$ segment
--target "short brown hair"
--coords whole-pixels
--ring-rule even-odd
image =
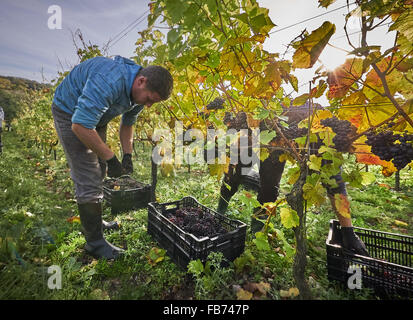
[[[157,92],[162,100],[168,99],[172,91],[173,85],[173,80],[172,76],[168,70],[163,67],[159,66],[152,65],[147,67],[140,70],[139,75],[143,76],[147,78],[147,89],[153,92]]]

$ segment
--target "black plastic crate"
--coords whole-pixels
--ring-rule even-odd
[[[386,299],[413,298],[413,237],[404,235],[397,234],[362,228],[354,227],[355,232],[365,244],[368,251],[371,257],[368,257],[344,251],[341,245],[342,241],[339,222],[336,220],[331,220],[329,234],[326,242],[327,252],[327,262],[328,276],[329,280],[336,280],[347,285],[350,276],[352,276],[354,271],[348,270],[358,268],[361,273],[361,281],[362,287],[372,288],[378,296]]]
[[[216,212],[201,204],[194,197],[186,197],[177,201],[166,203],[162,203],[152,202],[148,204],[148,226],[147,231],[160,245],[177,265],[186,270],[188,263],[192,260],[200,259],[204,263],[211,251],[222,252],[225,258],[232,261],[239,256],[244,251],[247,225],[241,221],[232,219]],[[207,237],[197,238],[193,234],[184,231],[164,216],[168,213],[175,213],[176,210],[185,207],[195,207],[200,208],[205,212],[212,214],[222,227],[229,232],[211,238]]]
[[[138,185],[140,187],[123,190],[115,190],[108,187],[108,183],[109,184],[117,179],[108,179],[104,181],[103,188],[104,198],[107,203],[111,208],[111,213],[114,214],[135,209],[145,208],[150,201],[151,197],[151,185],[141,183],[135,180]],[[126,177],[130,179],[134,180],[134,179],[128,176],[123,176],[120,178]]]

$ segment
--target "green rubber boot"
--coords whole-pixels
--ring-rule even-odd
[[[84,204],[78,204],[79,213],[84,235],[86,240],[85,250],[94,257],[98,259],[103,258],[109,260],[114,260],[120,257],[124,252],[124,250],[113,245],[106,240],[103,235],[102,208],[102,203],[86,203]]]

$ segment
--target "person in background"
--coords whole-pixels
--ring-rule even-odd
[[[0,105],[0,155],[2,152],[2,146],[3,148],[2,141],[2,124],[4,120],[4,111],[2,107]]]

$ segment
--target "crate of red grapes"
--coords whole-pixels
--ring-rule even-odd
[[[356,278],[357,274],[361,275],[360,281],[361,287],[372,288],[377,295],[385,299],[398,299],[413,298],[413,237],[411,236],[397,234],[362,228],[354,227],[355,232],[365,244],[370,256],[370,257],[354,254],[348,251],[344,251],[341,245],[342,241],[339,222],[336,220],[331,220],[329,234],[326,242],[327,250],[327,262],[328,276],[329,280],[335,280],[340,282],[347,286],[349,282],[354,288],[357,284]]]
[[[141,183],[127,175],[125,175],[118,178],[110,178],[105,180],[103,184],[104,199],[111,208],[112,214],[146,207],[151,198],[151,185]]]
[[[205,262],[209,253],[212,251],[222,252],[224,256],[227,260],[232,261],[244,252],[247,225],[241,221],[232,219],[216,212],[201,204],[194,197],[186,197],[181,200],[167,203],[162,203],[152,202],[148,204],[148,225],[147,232],[166,250],[172,261],[185,270],[190,261],[199,259],[203,262]]]

